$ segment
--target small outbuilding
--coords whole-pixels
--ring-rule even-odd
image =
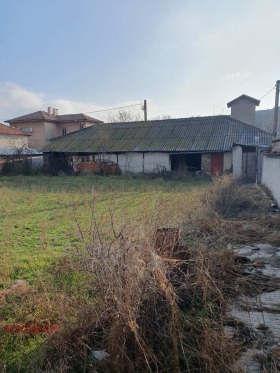
[[[101,160],[109,160],[118,164],[122,172],[147,173],[155,173],[163,171],[201,171],[211,174],[219,174],[226,171],[231,171],[238,176],[251,180],[255,180],[257,163],[257,148],[271,146],[271,134],[229,116],[222,115],[218,116],[197,117],[120,123],[101,123],[67,135],[53,139],[43,148],[45,167],[51,171],[57,172],[59,170],[66,171],[73,170],[77,163]]]

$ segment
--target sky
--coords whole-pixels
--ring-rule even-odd
[[[168,114],[173,118],[203,115],[230,114],[225,104],[243,93],[259,99],[271,90],[262,100],[259,109],[271,108],[274,104],[274,87],[276,80],[280,78],[280,20],[280,0],[272,0],[117,0],[0,0],[0,122],[38,110],[47,110],[48,106],[58,108],[60,114],[85,112],[96,118],[106,120],[107,112],[99,111],[121,106],[140,104],[129,109],[132,113],[143,115],[140,103],[147,98],[149,119]]]

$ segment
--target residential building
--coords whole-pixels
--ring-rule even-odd
[[[11,126],[30,135],[28,139],[28,146],[35,149],[41,149],[50,139],[76,131],[83,129],[98,123],[103,123],[102,121],[83,114],[74,114],[58,115],[58,110],[49,107],[47,112],[43,111],[39,111],[5,121],[7,123]]]
[[[30,134],[20,131],[14,128],[10,128],[8,125],[0,124],[0,171],[1,171],[5,162],[13,160],[17,160],[20,157],[24,156],[29,159],[33,159],[30,161],[33,162],[35,156],[38,164],[38,162],[40,159],[42,164],[42,153],[29,148],[28,145],[28,139],[30,136]]]

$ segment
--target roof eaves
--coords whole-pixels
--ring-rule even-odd
[[[255,103],[257,107],[258,105],[259,107],[260,102],[261,101],[245,94],[244,94],[240,96],[227,103],[227,107],[230,108],[234,102],[235,102],[243,98],[247,98],[246,99],[251,101]]]

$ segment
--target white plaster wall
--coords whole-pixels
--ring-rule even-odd
[[[28,137],[30,136],[14,135],[0,135],[0,146],[8,146],[18,148],[23,148],[28,146]]]
[[[161,153],[155,152],[157,153],[144,153],[144,172],[147,173],[154,172],[158,167],[160,171],[163,167],[164,168],[168,171],[172,170],[171,169],[171,164],[170,157],[168,153]]]
[[[263,158],[262,177],[262,183],[267,186],[272,193],[279,207],[280,205],[280,157],[273,157],[266,155],[265,154]]]
[[[233,174],[237,176],[238,177],[242,177],[242,147],[236,145],[236,146],[233,147],[232,156]]]
[[[143,153],[135,153],[129,152],[127,153],[118,155],[118,163],[122,173],[130,172],[139,173],[143,172]]]
[[[231,170],[232,166],[232,152],[225,152],[224,155],[224,160],[223,171]]]
[[[120,154],[118,156],[118,160],[115,154],[111,155],[109,154],[111,160],[118,163],[120,168],[123,173],[127,172],[140,173],[144,172],[147,173],[155,172],[158,166],[160,171],[164,166],[167,171],[171,171],[171,165],[170,158],[168,153],[162,153],[158,152],[154,153],[134,153],[130,152],[132,153]]]

